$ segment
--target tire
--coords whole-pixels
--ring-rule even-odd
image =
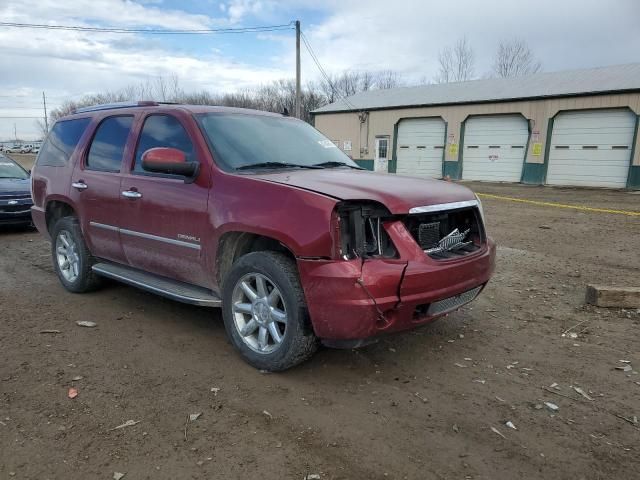
[[[223,318],[227,334],[231,342],[249,364],[259,369],[272,372],[286,370],[310,358],[318,348],[318,340],[312,330],[308,312],[295,261],[281,253],[264,251],[250,253],[239,258],[223,281],[222,295],[223,299]],[[257,298],[252,302],[246,288],[247,286]],[[258,282],[262,283],[263,289],[259,286]]]
[[[52,257],[54,269],[63,286],[69,291],[75,293],[83,293],[96,289],[100,283],[100,278],[90,269],[95,262],[85,243],[79,223],[77,218],[69,216],[58,219],[54,225],[51,234]],[[69,268],[65,268],[65,258]],[[65,242],[70,245],[65,247]]]

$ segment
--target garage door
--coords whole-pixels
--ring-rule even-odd
[[[398,126],[397,159],[396,173],[414,176],[423,176],[437,178],[442,178],[443,157],[445,138],[445,124],[443,120],[438,118],[403,119]]]
[[[631,111],[624,109],[615,110],[587,110],[575,112],[566,112],[558,114],[554,119],[547,174],[547,183],[558,185],[593,186],[625,188],[627,179],[636,117]]]
[[[520,115],[497,115],[493,116],[470,117],[465,123],[463,162],[463,179],[503,182],[520,182],[528,138],[528,122]]]

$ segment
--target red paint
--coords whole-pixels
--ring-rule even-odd
[[[473,193],[463,186],[439,181],[340,169],[279,171],[259,173],[228,173],[218,167],[192,113],[219,111],[217,107],[143,106],[134,108],[78,114],[69,118],[91,117],[92,121],[67,165],[62,167],[36,166],[33,171],[34,223],[43,234],[48,235],[44,216],[50,201],[66,202],[78,215],[87,243],[93,255],[219,291],[216,272],[219,241],[228,232],[249,232],[273,238],[288,248],[296,258],[314,329],[322,339],[356,339],[409,328],[433,318],[413,318],[416,306],[454,295],[487,282],[494,269],[495,246],[490,240],[477,252],[459,260],[435,261],[426,256],[400,221],[387,222],[384,227],[399,252],[398,259],[344,260],[337,257],[334,209],[339,200],[374,200],[384,205],[394,214],[406,214],[412,207],[476,199]],[[191,139],[200,168],[192,183],[176,178],[140,174],[132,171],[136,146],[145,118],[151,114],[173,115],[181,122]],[[120,173],[95,172],[84,167],[93,132],[102,119],[116,115],[134,115],[132,131],[128,138]],[[169,244],[93,226],[90,222],[199,245],[200,249]],[[161,163],[180,161],[173,149],[157,148],[147,152],[146,159]],[[139,192],[143,196],[134,200],[122,196],[123,191]],[[74,189],[70,183],[84,181],[89,187],[85,190]],[[248,112],[257,115],[271,115],[257,112]]]

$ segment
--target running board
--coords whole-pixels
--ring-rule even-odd
[[[110,263],[103,262],[92,265],[92,270],[97,274],[165,297],[174,300],[189,304],[212,307],[220,307],[222,302],[220,298],[210,290],[200,287],[142,271],[126,266]]]

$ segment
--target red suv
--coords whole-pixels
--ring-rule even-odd
[[[494,270],[495,245],[485,232],[481,202],[468,188],[447,182],[373,173],[362,170],[328,139],[304,122],[284,116],[251,110],[138,102],[98,106],[80,110],[56,122],[38,156],[32,176],[33,220],[40,232],[51,238],[54,269],[67,291],[81,293],[97,287],[100,277],[111,278],[182,302],[222,308],[225,327],[230,340],[249,363],[258,368],[273,371],[286,369],[308,358],[320,343],[336,347],[355,347],[369,342],[378,335],[416,327],[454,310],[477,297]]]

